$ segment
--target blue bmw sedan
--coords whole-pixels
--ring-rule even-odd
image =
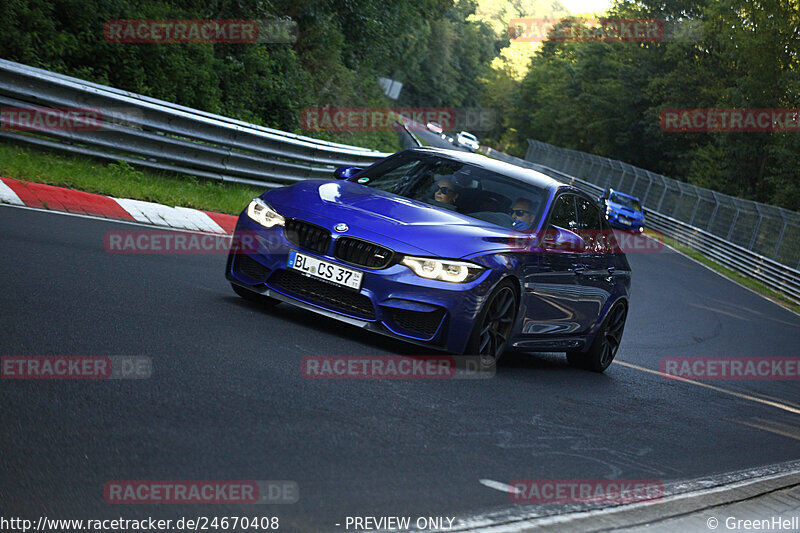
[[[631,274],[628,261],[614,241],[613,232],[595,201],[581,191],[537,172],[490,159],[482,155],[419,147],[394,154],[366,168],[340,167],[332,180],[309,180],[266,192],[252,201],[239,217],[225,273],[238,295],[268,305],[286,302],[369,330],[440,350],[498,358],[507,349],[566,352],[571,365],[601,372],[610,365],[619,347],[627,317]]]

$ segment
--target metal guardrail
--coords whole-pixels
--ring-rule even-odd
[[[98,110],[104,119],[101,129],[79,131],[53,128],[28,134],[3,128],[0,137],[37,146],[108,159],[125,161],[133,165],[194,175],[200,177],[267,187],[274,187],[309,178],[327,178],[338,165],[366,166],[390,154],[279,131],[51,72],[0,59],[0,107],[88,108]]]
[[[98,110],[105,120],[98,130],[57,130],[37,131],[35,135],[4,129],[0,133],[0,137],[37,146],[113,160],[121,160],[136,165],[226,181],[269,187],[275,187],[310,178],[328,178],[335,167],[345,165],[366,166],[390,154],[324,141],[271,129],[105,86],[0,59],[0,107],[90,108]],[[712,258],[735,271],[756,279],[800,304],[800,271],[775,261],[719,236],[656,211],[648,210],[648,224],[665,235]],[[587,157],[591,159],[590,171],[598,157],[584,154],[582,160],[575,157],[553,161],[555,147],[551,147],[540,165],[486,148],[487,155],[516,165],[541,171],[559,180],[571,183],[592,194],[599,195],[603,187],[575,177],[562,167],[579,161],[582,171]],[[625,169],[623,163],[606,160],[610,169],[616,162],[622,171],[617,188],[624,190]],[[632,167],[634,180],[630,192],[637,193],[638,175]],[[751,247],[763,219],[760,214],[750,243]],[[786,229],[785,222],[775,247],[776,255]],[[701,199],[699,195],[691,216],[694,221]],[[665,182],[659,205],[664,203],[668,187]],[[678,209],[684,196],[682,188],[673,212]],[[611,180],[595,170],[594,177]],[[645,198],[652,188],[648,185]]]
[[[777,262],[713,234],[652,210],[646,210],[647,226],[676,241],[681,244],[699,252],[728,268],[741,274],[759,281],[771,289],[782,294],[795,303],[800,304],[800,271]],[[486,147],[484,154],[509,163],[539,171],[558,180],[572,185],[594,196],[600,196],[604,188],[548,166],[517,158]]]
[[[800,271],[800,213],[775,206],[735,197],[667,177],[620,161],[578,151],[563,148],[539,141],[529,140],[526,159],[582,179],[604,189],[610,187],[637,196],[645,206],[661,214],[707,232],[759,255]]]

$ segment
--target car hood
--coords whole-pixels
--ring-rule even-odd
[[[636,210],[614,202],[609,200],[608,204],[614,211],[630,218],[637,219],[643,219],[644,215],[640,212]]]
[[[509,250],[519,241],[520,233],[444,209],[348,181],[307,180],[297,184],[265,193],[262,198],[282,215],[318,224],[338,234],[334,227],[341,223],[347,224],[346,235],[361,238],[382,244],[402,253],[419,254],[455,258],[461,258],[481,253]]]

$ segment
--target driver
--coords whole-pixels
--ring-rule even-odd
[[[514,203],[511,209],[510,213],[513,223],[513,229],[520,231],[531,229],[533,225],[534,221],[533,219],[535,215],[532,202],[525,198],[519,198]]]

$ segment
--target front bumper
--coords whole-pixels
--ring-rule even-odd
[[[333,255],[337,238],[344,236],[334,234],[326,252],[312,251],[287,240],[283,227],[264,228],[242,214],[238,222],[226,268],[226,279],[246,288],[365,329],[411,342],[457,353],[463,352],[482,304],[500,275],[488,268],[476,280],[466,283],[452,283],[421,278],[403,265],[395,264],[383,269],[361,267],[342,261]],[[287,267],[288,254],[293,250],[364,273],[360,290],[347,288],[304,275]],[[244,236],[250,237],[245,246],[242,240]]]
[[[609,223],[613,226],[617,228],[641,232],[643,231],[645,224],[644,220],[631,218],[615,213],[608,213],[606,217]]]

